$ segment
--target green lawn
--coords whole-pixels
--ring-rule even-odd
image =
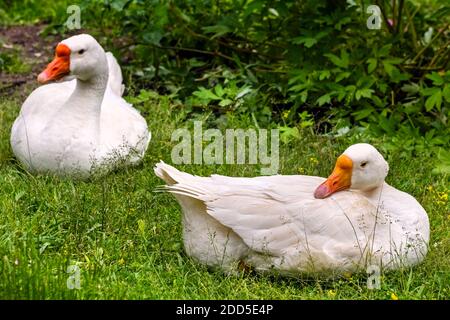
[[[450,297],[450,248],[449,233],[450,215],[448,198],[448,177],[430,174],[433,167],[431,159],[419,156],[411,158],[394,153],[385,154],[390,164],[388,183],[415,196],[428,212],[431,223],[430,251],[424,262],[420,266],[382,275],[381,290],[367,290],[365,274],[354,274],[334,280],[307,278],[291,279],[245,274],[231,276],[209,270],[184,255],[181,236],[181,212],[177,202],[170,195],[155,192],[155,188],[163,183],[153,174],[153,165],[160,160],[171,163],[170,152],[175,143],[170,142],[172,130],[186,125],[178,120],[183,108],[171,103],[168,98],[156,96],[137,106],[146,116],[153,137],[142,165],[85,182],[65,180],[47,176],[33,176],[23,170],[14,159],[9,144],[9,134],[12,123],[19,111],[22,97],[0,97],[0,298],[7,299],[277,299],[392,299],[441,299]],[[303,132],[300,139],[280,146],[280,174],[301,173],[326,176],[332,169],[336,156],[352,143],[360,141],[358,137],[333,139]],[[211,166],[189,165],[180,168],[199,175],[215,173],[238,176],[259,175],[259,167],[248,165],[221,165]],[[77,264],[81,271],[81,289],[69,290],[66,285],[68,265]],[[227,126],[246,128],[252,121],[229,116]],[[372,143],[382,151],[387,138]]]

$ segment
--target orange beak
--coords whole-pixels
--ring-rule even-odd
[[[37,79],[39,83],[44,84],[49,82],[53,80],[58,80],[62,78],[70,73],[70,48],[63,44],[57,44],[56,51],[54,60],[48,65],[44,71],[40,73]]]
[[[343,190],[350,188],[351,184],[351,180],[353,163],[349,157],[345,155],[341,155],[337,160],[334,170],[324,183],[318,186],[314,193],[314,197],[318,199],[323,199],[338,191]]]

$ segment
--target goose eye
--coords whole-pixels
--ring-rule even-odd
[[[82,49],[78,51],[78,54],[82,55],[85,51],[86,50]]]
[[[364,163],[363,161],[360,165],[363,169],[367,164],[368,163],[366,160]]]

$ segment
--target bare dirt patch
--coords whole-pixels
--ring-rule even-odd
[[[36,79],[37,76],[53,58],[55,45],[64,38],[60,35],[48,35],[42,36],[41,34],[46,25],[42,24],[37,25],[25,25],[0,27],[0,52],[7,54],[17,54],[20,59],[31,67],[31,71],[24,73],[11,73],[0,70],[0,95],[5,95],[16,94],[22,97],[26,97],[30,91],[38,86]]]

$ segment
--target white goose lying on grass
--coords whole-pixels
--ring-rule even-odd
[[[121,69],[112,54],[104,50],[92,36],[83,34],[66,39],[57,45],[55,58],[38,77],[38,81],[45,85],[34,90],[23,104],[21,111],[12,128],[11,143],[14,154],[27,169],[33,172],[48,172],[60,175],[69,175],[87,177],[96,169],[109,169],[122,165],[135,163],[143,157],[151,137],[145,119],[129,104],[122,97],[123,90]],[[64,80],[62,82],[46,84],[56,80]]]
[[[183,210],[183,233],[185,249],[188,255],[207,265],[221,268],[228,272],[241,263],[260,271],[276,271],[283,274],[293,274],[305,272],[333,272],[356,271],[374,265],[387,269],[394,269],[419,263],[426,255],[429,238],[429,223],[427,214],[418,202],[411,196],[388,185],[384,180],[388,172],[388,164],[374,147],[368,144],[357,144],[349,147],[338,159],[334,170],[328,179],[311,176],[275,176],[248,178],[237,178],[214,175],[210,177],[198,177],[180,171],[162,162],[156,165],[154,173],[168,184],[165,188],[175,195]]]

